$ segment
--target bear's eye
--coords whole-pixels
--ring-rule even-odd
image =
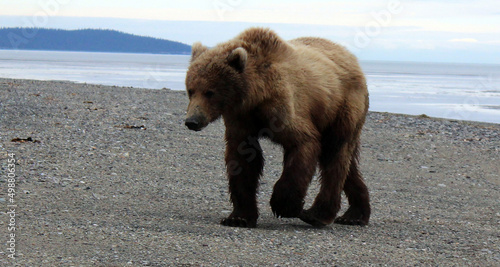
[[[212,91],[206,91],[208,92],[204,92],[206,93],[204,94],[206,98],[210,98],[209,99],[213,97],[215,93]]]
[[[193,90],[188,90],[188,95],[190,98],[193,94],[194,93]]]

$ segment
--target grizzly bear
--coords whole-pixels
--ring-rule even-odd
[[[209,48],[199,43],[193,44],[191,59],[186,78],[186,88],[189,98],[185,125],[191,130],[198,131],[222,116],[225,126],[226,150],[225,154],[230,194],[233,210],[229,216],[221,221],[222,226],[255,227],[259,216],[256,195],[264,161],[258,138],[267,138],[283,147],[284,155],[282,175],[274,186],[270,204],[274,215],[278,217],[297,217],[305,222],[317,227],[328,225],[332,222],[351,225],[367,225],[370,215],[369,194],[358,167],[358,160],[361,130],[365,120],[369,103],[366,81],[356,58],[343,47],[325,39],[308,37],[285,41],[270,29],[250,28],[231,40]],[[321,188],[310,209],[303,209],[305,195],[319,163]],[[344,190],[350,206],[343,216],[336,218],[341,205],[341,194]]]

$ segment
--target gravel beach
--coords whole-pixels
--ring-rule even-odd
[[[319,229],[311,227],[298,219],[278,219],[273,217],[269,204],[272,188],[281,173],[282,150],[268,141],[262,141],[266,163],[259,193],[260,218],[256,229],[229,228],[218,224],[231,211],[224,165],[224,125],[220,120],[200,132],[189,131],[183,124],[188,99],[184,92],[103,86],[65,82],[0,79],[0,219],[0,265],[39,266],[369,266],[500,266],[500,125],[370,112],[362,136],[361,168],[371,193],[372,213],[370,224],[365,227],[334,225]],[[11,155],[15,158],[15,196],[8,194]],[[305,206],[310,206],[318,188],[316,178],[312,183]],[[15,248],[15,259],[9,258],[12,243]],[[11,204],[17,205],[11,213]],[[15,230],[8,228],[14,222]]]

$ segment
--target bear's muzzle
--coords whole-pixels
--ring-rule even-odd
[[[209,123],[206,123],[206,119],[200,116],[190,116],[192,117],[188,117],[185,121],[185,124],[190,130],[199,131],[203,129]]]

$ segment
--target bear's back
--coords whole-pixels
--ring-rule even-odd
[[[304,49],[312,49],[320,53],[326,57],[348,73],[356,76],[363,75],[361,68],[356,57],[351,53],[344,47],[340,45],[330,41],[326,39],[315,37],[302,37],[296,39],[290,40],[289,43],[297,47]]]

